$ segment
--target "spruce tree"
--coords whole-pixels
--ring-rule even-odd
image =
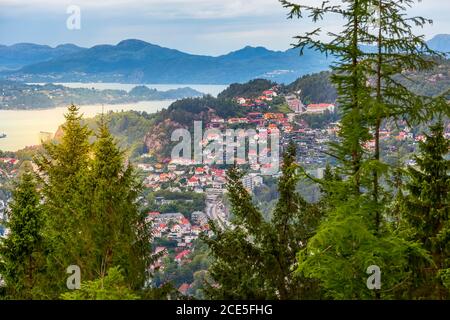
[[[146,223],[144,214],[140,211],[138,197],[142,189],[141,184],[136,175],[132,166],[126,163],[124,152],[119,150],[102,117],[98,130],[97,138],[93,146],[93,155],[90,166],[88,189],[91,196],[88,208],[89,215],[85,221],[87,225],[84,229],[89,230],[91,251],[89,249],[90,260],[92,264],[88,269],[92,273],[87,279],[95,279],[97,275],[104,276],[111,267],[120,267],[127,282],[133,289],[139,289],[143,287],[148,276],[147,270],[151,262],[151,233],[150,226]]]
[[[422,36],[415,35],[412,30],[412,26],[421,27],[433,21],[419,16],[410,17],[406,16],[406,10],[414,4],[415,0],[372,0],[366,2],[366,7],[369,13],[372,12],[372,16],[368,16],[366,26],[367,30],[364,42],[375,47],[375,52],[366,49],[364,63],[370,67],[366,70],[369,76],[371,94],[369,102],[370,108],[368,115],[375,145],[372,164],[373,170],[373,183],[371,187],[375,208],[374,213],[376,233],[380,231],[383,215],[383,192],[380,181],[382,177],[384,165],[381,156],[380,133],[381,125],[387,121],[406,120],[408,124],[415,125],[431,119],[443,109],[446,104],[442,98],[436,98],[417,95],[403,85],[400,81],[403,71],[410,70],[420,71],[427,70],[435,65],[433,58],[439,58],[440,54],[430,49]]]
[[[123,270],[118,267],[113,267],[96,280],[82,282],[80,289],[65,293],[60,296],[64,300],[138,300],[139,296],[134,293],[132,289],[130,289],[130,285],[126,280],[123,274]]]
[[[409,179],[406,185],[407,193],[403,215],[413,228],[415,238],[419,240],[430,254],[433,262],[427,265],[422,265],[420,269],[415,272],[415,298],[423,298],[446,299],[450,298],[449,291],[445,287],[445,277],[450,267],[450,221],[449,217],[450,209],[450,161],[448,157],[450,145],[450,141],[445,138],[443,124],[437,123],[430,126],[430,134],[426,135],[426,141],[420,143],[420,154],[415,156],[416,166],[408,168],[408,175]]]
[[[44,250],[42,233],[43,221],[43,213],[39,195],[33,173],[28,169],[22,175],[13,192],[13,197],[8,214],[7,226],[9,230],[8,236],[0,241],[0,273],[3,279],[6,283],[6,292],[9,298],[16,299],[34,299],[42,296],[42,289],[40,286],[41,276],[44,269]]]
[[[79,110],[75,105],[71,105],[65,117],[66,121],[62,128],[62,136],[59,140],[44,144],[44,151],[35,158],[42,186],[43,200],[43,208],[45,215],[44,233],[46,245],[48,252],[47,256],[48,298],[58,298],[60,292],[66,289],[67,267],[71,265],[78,265],[84,273],[86,269],[84,256],[89,249],[89,233],[84,229],[87,216],[87,205],[91,199],[87,191],[88,181],[87,175],[90,153],[90,146],[89,139],[91,132],[82,122],[82,115],[79,114]]]
[[[253,204],[251,196],[244,187],[241,180],[243,173],[236,168],[230,169],[228,173],[228,196],[231,204],[233,216],[232,227],[222,230],[211,221],[214,238],[204,237],[204,241],[208,244],[213,258],[213,262],[209,270],[214,283],[210,283],[206,290],[206,295],[213,298],[220,299],[309,299],[320,298],[320,293],[315,280],[295,276],[294,272],[297,250],[307,245],[309,238],[313,235],[320,218],[320,212],[316,206],[306,203],[295,190],[300,177],[298,166],[295,162],[295,146],[291,145],[283,157],[282,176],[279,181],[278,189],[280,196],[270,221],[264,220],[263,215]]]
[[[332,81],[338,92],[337,104],[342,114],[339,133],[340,141],[332,146],[333,155],[338,159],[340,172],[345,179],[338,183],[322,182],[327,190],[332,185],[334,194],[329,200],[327,219],[323,221],[317,233],[310,241],[308,246],[299,253],[300,266],[299,271],[320,280],[328,295],[335,298],[381,298],[380,293],[387,292],[384,298],[391,297],[403,286],[410,273],[407,256],[413,253],[417,256],[425,255],[424,251],[414,243],[403,239],[393,228],[386,216],[388,198],[380,186],[380,176],[388,172],[387,166],[380,161],[379,130],[383,119],[396,118],[418,121],[431,118],[433,112],[423,112],[434,108],[423,108],[425,99],[415,96],[396,81],[395,76],[406,69],[423,69],[431,65],[421,54],[432,52],[426,46],[422,38],[413,36],[409,23],[421,25],[427,21],[422,18],[405,18],[403,5],[409,5],[412,1],[378,1],[364,0],[343,1],[337,5],[331,5],[325,0],[321,6],[314,7],[296,4],[282,0],[283,5],[290,9],[290,17],[302,18],[306,11],[315,24],[319,22],[327,15],[337,15],[344,19],[343,29],[338,33],[328,32],[331,40],[327,42],[320,40],[321,27],[298,38],[298,47],[309,47],[331,55],[334,59]],[[377,264],[384,272],[383,282],[386,290],[371,292],[365,287],[365,269],[371,264]],[[376,146],[373,157],[365,148],[365,144],[374,137],[370,131],[374,131]],[[379,11],[378,29],[373,34],[373,6]],[[369,53],[364,46],[376,43],[377,52]]]

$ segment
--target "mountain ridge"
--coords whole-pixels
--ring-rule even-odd
[[[274,51],[261,46],[254,47],[250,46],[218,56],[212,56],[192,54],[164,47],[137,39],[125,39],[115,45],[107,44],[96,45],[90,48],[84,48],[69,44],[62,44],[54,48],[43,45],[35,45],[36,55],[23,53],[19,55],[17,64],[23,63],[28,58],[33,63],[27,63],[17,70],[10,70],[1,72],[0,77],[4,79],[32,82],[49,82],[53,81],[66,82],[112,82],[135,83],[228,84],[236,82],[244,82],[257,78],[263,78],[283,83],[289,83],[304,75],[327,70],[332,60],[313,50],[305,50],[303,55],[300,59],[299,49],[292,48],[284,51]],[[450,35],[441,34],[428,41],[432,49],[443,51],[450,51]],[[29,49],[34,44],[19,44],[8,47],[0,46],[0,69],[7,69],[13,62],[1,54],[11,48],[16,51],[24,46]],[[41,56],[47,51],[46,57]]]

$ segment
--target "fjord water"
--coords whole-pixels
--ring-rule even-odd
[[[0,150],[7,151],[16,151],[28,146],[36,145],[40,143],[39,132],[48,132],[54,134],[58,128],[64,121],[64,114],[68,109],[65,107],[34,110],[0,110],[0,134],[5,133],[8,137],[0,139]],[[92,117],[102,112],[135,110],[136,111],[144,111],[148,113],[155,113],[169,106],[174,101],[166,100],[160,100],[156,101],[143,101],[138,103],[105,105],[100,104],[80,106],[80,111],[87,117]],[[204,93],[216,96],[219,92],[226,88],[226,86],[209,85],[167,85],[146,85],[159,90],[166,90],[189,86],[190,87]],[[130,90],[137,85],[123,84],[91,83],[65,83],[64,85],[77,88],[82,87],[104,89],[115,89]]]

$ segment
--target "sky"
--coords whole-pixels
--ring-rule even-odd
[[[65,43],[73,43],[80,46],[89,47],[100,44],[115,44],[125,39],[139,39],[166,47],[172,48],[191,53],[217,56],[248,46],[263,46],[273,50],[287,50],[294,41],[293,37],[298,34],[315,29],[314,25],[307,21],[291,20],[287,19],[288,10],[282,7],[278,0],[0,0],[0,44],[10,45],[15,43],[28,42],[54,46]],[[433,25],[417,31],[428,39],[437,34],[450,33],[450,0],[423,0],[409,11],[410,15],[420,15],[433,19]],[[78,6],[80,10],[80,29],[67,29],[67,21],[71,14],[66,11],[72,5]],[[335,32],[339,25],[339,20],[331,19],[323,23],[324,30]],[[298,3],[319,4],[322,0],[292,0]]]

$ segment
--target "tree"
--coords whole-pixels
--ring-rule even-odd
[[[79,109],[74,105],[68,107],[68,112],[65,116],[66,122],[62,127],[62,135],[58,141],[44,144],[44,152],[38,155],[35,160],[39,170],[43,196],[43,208],[45,217],[44,230],[43,229],[47,250],[47,282],[49,287],[45,290],[50,298],[58,298],[60,291],[65,290],[66,278],[66,268],[70,265],[77,265],[85,271],[84,255],[89,250],[88,233],[81,228],[86,225],[82,223],[87,219],[87,210],[86,206],[90,200],[90,194],[86,193],[88,180],[86,174],[88,168],[90,148],[89,138],[91,133],[87,127],[81,124],[82,117],[79,113]]]
[[[0,273],[6,284],[7,293],[10,298],[17,299],[31,299],[38,298],[43,294],[39,290],[39,283],[44,266],[43,252],[44,252],[42,232],[43,218],[42,208],[40,202],[40,197],[33,174],[29,169],[21,175],[19,182],[13,192],[13,199],[10,205],[9,218],[7,222],[7,226],[10,231],[7,237],[0,242]]]
[[[100,278],[93,281],[86,281],[82,283],[80,289],[64,293],[60,296],[64,300],[137,300],[140,298],[133,291],[125,280],[125,278],[121,269],[117,267],[111,267],[107,273],[103,274]]]
[[[294,276],[293,269],[296,263],[296,254],[299,249],[306,246],[320,219],[320,213],[316,206],[307,203],[294,191],[300,177],[295,159],[295,146],[291,144],[283,158],[282,176],[279,181],[278,187],[280,196],[270,221],[265,221],[260,211],[253,205],[251,196],[244,187],[241,181],[243,174],[237,168],[233,168],[228,171],[228,193],[233,215],[232,227],[222,230],[211,221],[214,238],[203,238],[210,248],[213,261],[209,271],[214,282],[209,284],[205,290],[207,296],[222,299],[284,299],[319,298],[320,294],[314,280]]]
[[[418,167],[408,167],[408,179],[406,186],[408,193],[405,198],[405,208],[403,215],[413,228],[415,234],[414,237],[420,241],[425,249],[430,253],[433,263],[422,266],[415,274],[415,280],[417,298],[428,298],[445,299],[450,297],[449,292],[445,287],[447,281],[448,288],[448,271],[450,267],[450,221],[449,217],[450,209],[450,177],[449,173],[450,163],[448,156],[450,141],[445,138],[443,124],[440,122],[430,126],[430,134],[426,136],[426,141],[420,143],[420,155],[414,156]]]
[[[382,222],[382,206],[380,202],[382,193],[380,182],[383,167],[380,149],[380,128],[385,120],[405,120],[412,125],[432,119],[434,115],[438,114],[446,104],[441,98],[425,97],[416,94],[402,84],[399,80],[405,70],[411,70],[422,71],[431,69],[435,64],[432,58],[440,58],[439,54],[429,48],[422,36],[418,36],[413,33],[412,26],[421,27],[433,21],[419,16],[410,17],[406,16],[406,9],[414,4],[415,0],[367,0],[366,9],[374,15],[368,18],[364,42],[368,44],[375,44],[376,49],[374,53],[366,49],[364,62],[368,67],[367,71],[370,78],[372,95],[369,101],[370,108],[368,116],[371,124],[375,145],[373,156],[373,181],[372,192],[374,203],[381,207],[375,210],[375,226],[377,233]]]
[[[138,180],[131,165],[127,163],[123,152],[119,150],[102,117],[95,142],[90,145],[91,132],[82,122],[82,118],[78,113],[78,108],[72,105],[69,109],[63,129],[63,134],[59,141],[44,145],[45,153],[41,154],[36,160],[40,170],[45,214],[44,236],[48,249],[47,259],[48,297],[57,299],[66,289],[66,268],[70,265],[80,266],[83,280],[90,281],[105,277],[107,271],[113,267],[120,267],[123,272],[123,276],[132,289],[142,289],[149,277],[147,270],[152,260],[150,249],[151,241],[151,231],[140,208],[138,198],[141,191],[141,184]]]
[[[327,15],[338,15],[345,21],[339,33],[328,32],[331,40],[327,42],[320,40],[321,28],[297,37],[299,48],[310,47],[333,56],[336,60],[332,67],[331,81],[336,86],[338,95],[337,103],[342,113],[338,143],[332,145],[332,154],[339,162],[339,173],[344,177],[343,181],[323,181],[328,209],[327,216],[307,246],[299,254],[299,273],[320,279],[329,296],[336,298],[381,298],[380,292],[387,292],[386,297],[392,297],[396,290],[403,286],[409,275],[407,255],[424,256],[425,252],[413,242],[403,239],[387,218],[390,214],[388,205],[390,198],[380,186],[380,177],[387,174],[389,168],[380,160],[379,130],[383,120],[403,118],[414,121],[424,121],[433,115],[433,108],[425,108],[425,99],[415,95],[396,81],[395,76],[407,69],[427,69],[433,64],[422,55],[432,53],[421,38],[413,35],[410,24],[423,25],[428,21],[420,17],[407,18],[403,11],[414,1],[354,0],[332,5],[327,1],[316,7],[295,4],[285,0],[281,0],[284,6],[290,9],[290,17],[302,18],[306,11],[316,24]],[[389,289],[372,293],[365,288],[364,273],[369,264],[374,262],[384,270],[384,283]],[[365,147],[366,142],[375,138],[375,152],[372,156]],[[373,26],[374,6],[379,14],[375,33],[371,30]],[[375,44],[377,51],[373,53],[364,46]],[[442,106],[442,99],[438,99],[434,105]],[[339,269],[340,282],[336,281],[336,273]]]
[[[90,195],[90,200],[88,204],[88,215],[83,228],[89,232],[89,241],[90,249],[85,254],[90,256],[87,270],[91,273],[87,279],[94,279],[97,275],[104,276],[111,267],[119,265],[122,269],[124,278],[132,288],[139,289],[143,287],[148,278],[147,270],[152,261],[150,249],[152,236],[150,226],[145,220],[145,215],[140,211],[138,197],[142,189],[141,184],[136,175],[132,166],[125,163],[124,153],[119,150],[103,119],[99,123],[97,138],[93,146],[93,154],[89,167],[87,188]]]

